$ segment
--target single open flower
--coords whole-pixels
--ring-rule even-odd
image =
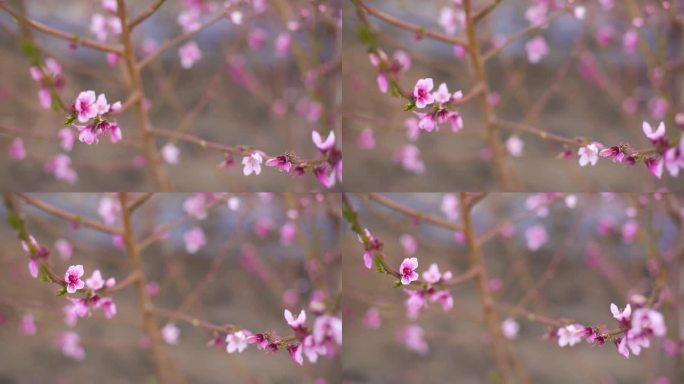
[[[234,333],[230,334],[226,336],[226,342],[227,344],[226,349],[228,353],[241,353],[247,348],[248,344],[247,338],[252,335],[247,333],[243,329]]]
[[[647,138],[652,142],[656,142],[660,140],[664,137],[666,132],[666,128],[664,122],[660,122],[655,132],[648,122],[644,121],[642,124],[642,129]]]
[[[416,270],[418,267],[418,262],[417,258],[413,257],[414,258],[405,258],[400,266],[399,272],[401,277],[401,281],[403,285],[408,285],[413,281],[418,280],[419,276]]]
[[[284,309],[284,316],[289,326],[294,329],[299,329],[303,328],[306,320],[306,314],[304,310],[302,309],[296,319],[294,317],[290,311],[286,309],[285,311]]]
[[[435,100],[433,94],[430,93],[433,88],[433,80],[430,78],[425,78],[423,79],[419,79],[414,87],[413,91],[413,95],[416,100],[416,107],[420,108],[424,108],[428,105],[433,104]]]
[[[66,289],[68,293],[74,293],[78,290],[84,288],[85,282],[80,279],[84,274],[84,269],[82,265],[71,265],[67,270],[65,277]]]

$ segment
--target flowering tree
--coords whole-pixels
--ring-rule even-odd
[[[345,287],[347,321],[344,369],[371,383],[380,376],[393,382],[412,382],[429,376],[428,382],[483,382],[489,377],[494,382],[581,382],[628,381],[668,383],[681,382],[684,341],[681,330],[682,276],[684,201],[681,195],[653,194],[636,195],[503,194],[462,193],[458,194],[356,194],[343,196],[343,212],[351,230],[343,250],[346,261],[344,275],[359,275],[358,284]],[[377,353],[398,344],[406,348],[386,354]]]
[[[340,73],[340,46],[335,38],[341,25],[340,1],[256,0],[203,1],[199,0],[134,2],[121,0],[84,1],[66,8],[62,2],[43,4],[19,0],[12,3],[0,1],[3,26],[14,36],[25,59],[9,58],[3,81],[6,86],[14,82],[18,89],[2,89],[15,100],[4,114],[13,119],[0,120],[0,133],[8,142],[6,167],[18,167],[17,161],[43,164],[26,170],[51,173],[60,182],[89,187],[99,173],[111,171],[118,191],[132,174],[140,182],[126,188],[164,190],[189,188],[187,177],[198,169],[217,168],[216,176],[199,179],[209,188],[218,189],[216,181],[229,176],[220,168],[241,168],[231,172],[252,178],[233,180],[251,189],[270,184],[269,189],[294,190],[281,185],[304,184],[309,191],[319,184],[328,189],[341,180],[342,161],[335,134],[337,120],[334,109],[340,94],[335,85]],[[262,166],[291,176],[261,181],[250,180],[262,173]],[[32,14],[47,11],[59,16],[37,20]],[[78,24],[61,29],[66,19]],[[167,29],[161,42],[157,36],[161,28]],[[169,172],[184,165],[189,164],[182,172]],[[297,182],[291,181],[307,174],[314,175]],[[34,84],[20,83],[30,77]]]
[[[0,307],[3,318],[16,322],[22,336],[21,347],[29,345],[28,337],[41,338],[43,347],[53,338],[56,355],[60,349],[65,358],[63,368],[28,373],[5,366],[4,373],[37,379],[75,377],[68,359],[92,366],[94,378],[108,371],[101,361],[110,361],[113,348],[137,359],[124,362],[129,369],[115,373],[125,381],[140,381],[151,373],[148,364],[134,370],[143,352],[154,366],[156,380],[165,383],[186,382],[186,377],[212,381],[210,366],[214,364],[235,372],[229,374],[248,382],[278,377],[297,382],[323,383],[339,375],[339,351],[342,344],[342,321],[340,315],[340,259],[337,247],[339,200],[335,195],[296,194],[282,195],[238,195],[199,193],[187,196],[119,193],[100,195],[58,195],[6,194],[7,220],[18,236],[17,245],[6,248],[13,254],[3,269],[19,271],[11,283],[20,289],[4,284]],[[143,334],[130,333],[137,327]],[[206,352],[196,348],[207,344]]]
[[[395,191],[418,190],[416,185],[431,185],[430,190],[549,190],[550,182],[555,190],[614,190],[618,188],[647,191],[662,186],[681,185],[676,179],[684,165],[684,143],[681,139],[684,115],[680,110],[681,30],[684,9],[679,1],[537,0],[506,2],[494,0],[459,0],[423,3],[401,1],[352,0],[345,19],[345,93],[345,136],[347,151],[352,154],[350,189],[377,190],[378,185]]]

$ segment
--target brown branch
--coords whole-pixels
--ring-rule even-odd
[[[476,281],[482,305],[482,311],[486,327],[487,327],[491,341],[492,352],[497,368],[500,380],[504,383],[511,383],[510,375],[511,369],[508,359],[508,355],[506,341],[502,333],[500,325],[501,323],[496,308],[496,302],[493,295],[488,286],[489,281],[483,255],[476,240],[471,217],[471,206],[468,202],[468,198],[466,193],[461,192],[459,196],[461,212],[464,228],[464,233],[466,238],[466,242],[470,255],[470,262],[472,267],[479,270]]]
[[[519,184],[508,161],[508,158],[496,124],[496,116],[494,110],[489,101],[490,92],[483,57],[481,56],[476,28],[476,24],[472,14],[472,7],[471,0],[465,0],[463,5],[466,19],[466,30],[468,38],[468,43],[471,48],[469,51],[475,79],[483,86],[483,91],[480,96],[481,103],[486,129],[486,140],[493,153],[494,172],[501,185],[502,191],[510,191],[520,189]]]
[[[171,359],[166,348],[163,341],[158,319],[154,311],[153,305],[146,291],[146,281],[139,248],[135,241],[131,213],[129,209],[128,196],[126,193],[119,193],[119,198],[121,209],[121,218],[124,230],[123,237],[126,251],[131,262],[131,270],[140,275],[135,281],[136,291],[141,309],[143,314],[143,324],[145,332],[149,338],[152,357],[154,361],[159,381],[164,384],[173,383],[185,383],[186,381],[182,373]],[[119,10],[121,10],[123,0],[119,0]]]
[[[145,150],[146,158],[149,163],[149,170],[154,186],[155,190],[169,190],[169,183],[167,178],[161,167],[159,157],[154,143],[154,139],[150,131],[151,127],[148,115],[143,104],[143,100],[145,99],[139,65],[135,63],[135,56],[133,44],[131,38],[131,30],[127,22],[126,6],[124,0],[117,0],[117,9],[118,15],[121,21],[122,29],[121,37],[124,47],[123,55],[130,83],[131,92],[139,94],[138,98],[134,103],[134,107],[136,112],[139,128],[142,136],[142,140]]]

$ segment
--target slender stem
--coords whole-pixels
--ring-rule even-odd
[[[472,11],[472,7],[471,0],[464,0],[463,4],[466,17],[467,31],[469,51],[475,77],[477,82],[482,84],[483,90],[480,97],[486,128],[486,138],[489,145],[493,152],[493,159],[495,170],[495,174],[501,185],[502,191],[512,191],[520,188],[507,159],[507,155],[496,124],[496,117],[493,108],[489,102],[489,96],[490,92],[483,59],[482,58],[477,37],[476,24]]]
[[[165,137],[193,144],[206,149],[210,149],[222,152],[225,154],[229,154],[243,156],[248,156],[256,149],[249,145],[239,145],[231,146],[214,142],[211,142],[191,134],[182,132],[156,128],[153,128],[149,131],[155,136]],[[315,166],[323,163],[328,160],[323,157],[315,159],[291,159],[291,162],[295,165],[306,165]],[[274,158],[275,156],[267,154],[261,154],[265,161]]]
[[[480,21],[484,18],[491,12],[500,4],[502,0],[493,0],[490,4],[486,6],[476,14],[473,18],[475,22],[479,22]]]
[[[134,29],[138,25],[154,14],[163,4],[167,0],[158,0],[142,13],[129,22],[129,29]]]
[[[467,49],[469,48],[468,42],[462,39],[432,31],[426,30],[424,27],[407,22],[394,17],[367,5],[362,0],[355,0],[354,4],[364,10],[369,14],[383,21],[400,28],[417,34],[426,37],[451,44],[462,46]]]
[[[155,195],[154,194],[153,192],[147,192],[149,193],[145,193],[140,196],[130,204],[129,209],[130,211],[134,211],[144,204]]]
[[[131,268],[133,272],[138,274],[135,284],[136,291],[143,315],[143,327],[149,339],[151,351],[157,373],[157,377],[161,383],[186,383],[185,379],[182,373],[171,359],[165,347],[162,337],[157,316],[154,312],[154,307],[146,291],[146,280],[143,268],[139,247],[135,240],[131,214],[128,203],[128,195],[125,193],[119,193],[119,197],[121,208],[121,214],[124,231],[123,236],[126,251],[131,262]]]
[[[153,307],[153,312],[160,316],[179,321],[184,321],[196,327],[215,332],[228,333],[236,332],[241,329],[239,326],[231,324],[218,325],[205,320],[199,319],[191,315],[179,311],[157,307]]]
[[[131,39],[131,28],[128,24],[127,19],[125,0],[117,0],[117,10],[122,26],[122,32],[121,36],[124,47],[123,56],[128,74],[132,93],[139,93],[140,97],[135,101],[134,106],[138,121],[139,128],[141,132],[147,160],[149,163],[149,168],[155,189],[163,191],[169,190],[169,184],[165,174],[161,167],[160,160],[155,147],[153,134],[151,134],[151,127],[147,113],[143,104],[144,96],[144,92],[139,68],[135,61],[135,57],[134,48]]]
[[[58,29],[51,27],[29,18],[23,17],[16,12],[9,6],[7,5],[5,1],[0,1],[0,8],[12,16],[16,20],[21,22],[41,32],[43,32],[57,38],[69,41],[73,43],[106,52],[122,53],[122,50],[116,46],[87,39],[83,39],[79,36],[75,34],[70,34]]]
[[[69,212],[53,206],[41,200],[24,193],[20,193],[18,196],[27,203],[37,208],[50,214],[80,225],[104,232],[116,235],[121,235],[122,231],[121,229],[109,226],[90,219],[83,218],[82,216]]]
[[[165,51],[173,47],[191,39],[200,32],[228,16],[226,12],[222,12],[217,14],[203,24],[197,29],[190,32],[179,35],[166,41],[154,52],[147,56],[138,63],[137,64],[137,70],[140,70],[158,58]]]
[[[378,193],[369,193],[368,198],[386,207],[419,220],[428,222],[446,229],[457,231],[461,230],[464,228],[457,224],[433,215],[424,213],[421,211],[410,208],[403,205]]]
[[[472,222],[471,211],[472,205],[466,193],[461,192],[459,196],[461,212],[464,227],[464,231],[466,242],[470,255],[470,262],[472,267],[479,270],[476,280],[477,286],[482,304],[482,311],[485,323],[489,333],[493,355],[501,381],[505,383],[511,382],[510,376],[511,368],[507,356],[507,346],[500,327],[501,323],[496,308],[496,302],[488,286],[488,277],[483,255],[476,240]]]

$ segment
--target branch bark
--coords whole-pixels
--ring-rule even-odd
[[[132,213],[129,207],[128,196],[126,193],[119,193],[119,197],[121,208],[121,216],[124,230],[123,236],[126,252],[130,258],[132,273],[137,273],[138,277],[135,281],[135,289],[143,315],[143,326],[150,343],[150,348],[157,374],[157,379],[164,384],[172,383],[184,384],[186,381],[182,373],[170,357],[163,341],[158,319],[154,311],[154,307],[145,289],[146,283],[139,247],[135,240],[131,214]]]

